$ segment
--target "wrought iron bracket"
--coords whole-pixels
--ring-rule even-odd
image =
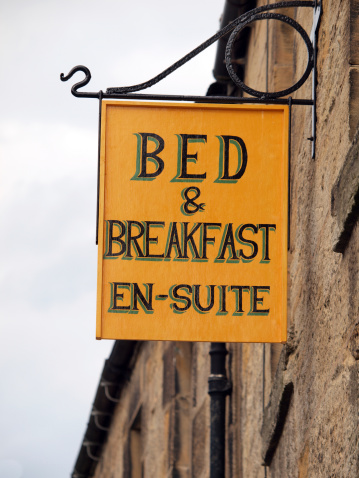
[[[110,99],[133,99],[179,101],[192,101],[210,103],[251,103],[288,104],[288,99],[283,97],[292,93],[300,88],[308,78],[312,70],[316,70],[315,60],[316,56],[316,34],[321,12],[321,3],[317,0],[313,1],[304,0],[280,2],[262,6],[251,10],[240,16],[182,58],[153,78],[145,82],[130,86],[107,88],[106,92],[84,92],[78,90],[88,84],[91,79],[91,72],[86,66],[80,65],[73,68],[66,76],[61,72],[60,79],[67,82],[76,73],[80,71],[85,74],[85,78],[72,86],[71,91],[74,96],[87,98]],[[275,19],[288,24],[300,34],[306,46],[308,55],[307,64],[304,74],[293,86],[277,92],[265,92],[256,90],[248,86],[238,77],[233,66],[233,50],[235,42],[240,32],[253,21]],[[141,94],[137,93],[158,83],[203,51],[219,39],[230,33],[227,44],[225,60],[228,72],[234,84],[242,90],[246,92],[254,98],[215,96],[161,95]],[[270,11],[290,7],[308,7],[314,9],[314,20],[316,25],[314,29],[314,35],[312,41],[302,26],[293,19],[283,14],[268,12]],[[292,104],[303,105],[314,105],[313,99],[292,99]]]

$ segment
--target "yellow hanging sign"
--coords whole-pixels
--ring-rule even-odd
[[[96,338],[143,340],[166,340],[240,342],[286,342],[288,159],[288,129],[289,113],[288,106],[181,104],[103,101],[101,122],[97,321]]]

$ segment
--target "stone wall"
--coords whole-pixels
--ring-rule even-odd
[[[241,427],[242,467],[243,476],[294,477],[359,477],[358,455],[356,451],[359,436],[357,336],[358,332],[358,228],[354,220],[351,234],[347,236],[341,255],[333,251],[345,221],[346,212],[355,210],[353,196],[357,194],[359,181],[352,178],[359,160],[352,143],[357,125],[357,85],[354,79],[357,31],[356,27],[358,2],[332,0],[324,2],[318,42],[318,69],[317,142],[315,159],[311,159],[311,114],[310,107],[293,106],[292,126],[291,177],[291,234],[288,277],[289,292],[288,307],[291,341],[283,351],[277,374],[273,379],[273,364],[270,359],[277,353],[273,346],[266,345],[261,364],[261,345],[243,345],[241,362],[242,378],[249,388],[242,396],[241,406],[245,420]],[[298,79],[306,64],[306,50],[299,36],[272,20],[268,26],[269,58],[267,85],[270,90],[277,90]],[[260,381],[264,364],[264,401],[266,407],[261,437],[256,433],[261,427],[260,406],[259,399],[255,412],[248,396],[260,396]],[[252,63],[249,57],[246,66],[248,82],[256,78],[265,85],[263,62]],[[294,11],[294,18],[310,32],[312,21],[312,9],[299,8]],[[262,36],[258,43],[265,41],[266,29],[262,25],[253,27],[251,42]],[[260,472],[257,454],[253,448],[259,446],[262,438],[262,457],[268,464],[267,470]],[[287,67],[290,51],[292,55],[291,78],[280,76],[282,59]],[[298,98],[311,97],[311,86],[309,82],[292,96]],[[273,435],[278,424],[283,433],[273,441]],[[338,193],[338,187],[347,192],[350,185],[350,192],[346,195]],[[340,209],[341,219],[335,216]],[[288,411],[283,414],[283,405]]]

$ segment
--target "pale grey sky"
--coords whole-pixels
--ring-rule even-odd
[[[80,73],[67,83],[60,82],[59,76],[80,63],[91,69],[92,81],[85,88],[90,91],[142,82],[158,73],[217,31],[224,2],[216,0],[183,0],[179,3],[160,0],[147,1],[39,0],[0,0],[1,9],[0,22],[1,103],[0,114],[0,218],[2,229],[0,240],[1,261],[0,272],[0,365],[1,369],[0,418],[0,478],[62,478],[70,475],[80,446],[104,361],[112,347],[112,341],[95,341],[96,275],[97,249],[95,242],[98,101],[94,99],[77,99],[70,94],[70,86],[84,77]],[[170,94],[204,94],[211,81],[216,45],[154,88],[152,92]]]

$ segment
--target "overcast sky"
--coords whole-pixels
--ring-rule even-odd
[[[92,91],[142,82],[157,74],[217,31],[224,2],[216,0],[182,0],[178,2],[159,0],[105,0],[98,2],[91,0],[0,0],[0,62],[1,66],[0,149],[1,172],[0,177],[1,264],[0,341],[1,392],[0,397],[0,478],[63,478],[71,474],[79,450],[104,362],[114,342],[95,340],[97,246],[95,242],[98,101],[94,99],[77,99],[70,94],[71,85],[83,78],[82,72],[65,84],[58,77],[80,63],[91,69],[92,80],[85,90]],[[216,45],[152,89],[154,93],[177,94],[204,94],[211,81]]]

